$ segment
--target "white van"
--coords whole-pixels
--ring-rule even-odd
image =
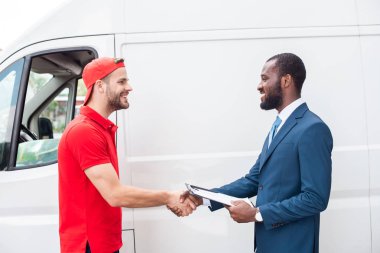
[[[380,249],[380,91],[379,77],[380,41],[380,2],[376,0],[349,1],[345,0],[292,1],[218,0],[195,0],[189,1],[75,0],[53,14],[0,56],[0,252],[59,253],[58,223],[57,146],[60,135],[83,101],[84,87],[81,78],[83,66],[92,59],[102,56],[124,57],[134,91],[130,95],[130,109],[113,114],[111,119],[119,125],[117,144],[122,183],[154,189],[183,189],[186,182],[208,187],[217,187],[244,175],[254,164],[276,113],[263,111],[259,107],[259,94],[256,90],[262,66],[267,59],[277,53],[291,52],[300,56],[306,65],[307,76],[302,95],[312,110],[323,118],[330,127],[334,137],[332,193],[328,208],[321,216],[320,247],[322,253],[379,253]],[[143,209],[123,209],[123,253],[253,252],[254,224],[236,224],[225,210],[212,213],[202,206],[190,217],[178,218],[163,207]]]

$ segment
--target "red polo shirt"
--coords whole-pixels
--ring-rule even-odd
[[[58,149],[59,185],[59,203],[60,225],[59,231],[60,235],[61,253],[84,253],[87,241],[89,242],[92,253],[109,253],[114,252],[120,249],[122,245],[121,232],[122,227],[121,208],[111,207],[103,198],[84,173],[86,169],[99,164],[111,163],[119,176],[118,162],[115,141],[115,137],[117,126],[110,121],[99,114],[88,106],[81,107],[80,113],[67,127],[60,141]]]

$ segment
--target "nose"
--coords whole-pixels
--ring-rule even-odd
[[[261,81],[260,81],[257,87],[257,90],[261,92],[263,90],[263,86]]]
[[[126,86],[126,90],[129,92],[133,90],[133,89],[129,82],[128,82]]]

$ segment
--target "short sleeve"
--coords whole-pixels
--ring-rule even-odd
[[[85,170],[93,166],[107,163],[111,163],[110,156],[106,139],[104,135],[101,131],[90,125],[79,124],[73,127],[67,134],[66,139],[66,146],[71,150],[74,157],[77,161],[81,169]]]

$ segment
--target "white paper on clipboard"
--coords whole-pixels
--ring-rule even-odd
[[[216,193],[204,188],[193,185],[186,183],[185,184],[190,193],[197,196],[211,200],[221,203],[225,205],[230,206],[232,205],[231,201],[242,200],[248,203],[251,207],[255,207],[254,206],[248,198],[238,198],[228,195],[221,193]]]

